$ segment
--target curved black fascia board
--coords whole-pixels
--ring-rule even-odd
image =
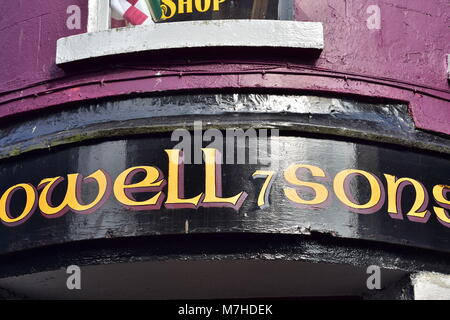
[[[360,140],[437,153],[445,157],[450,153],[450,141],[444,137],[416,130],[408,112],[407,106],[399,103],[361,102],[355,100],[308,96],[258,95],[239,94],[236,99],[233,94],[129,98],[84,103],[71,106],[63,111],[31,116],[27,118],[4,122],[0,137],[0,143],[3,147],[0,153],[1,158],[13,157],[36,150],[81,143],[94,143],[98,139],[109,140],[138,135],[159,134],[167,135],[175,128],[191,128],[195,120],[204,120],[204,128],[251,127],[278,128],[286,135],[329,136],[337,140]],[[79,241],[14,252],[0,256],[0,277],[5,277],[58,269],[75,263],[81,266],[125,262],[176,259],[186,260],[195,259],[274,259],[347,264],[357,266],[377,265],[381,267],[411,272],[424,270],[447,273],[450,266],[450,259],[447,253],[424,249],[364,240],[337,238],[327,234],[314,232],[310,235],[251,234],[208,234],[152,236]],[[302,105],[297,99],[303,99],[312,103]],[[274,103],[278,98],[286,102]]]

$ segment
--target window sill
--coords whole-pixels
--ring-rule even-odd
[[[165,23],[148,26],[139,26],[131,28],[122,28],[82,34],[58,39],[57,44],[56,64],[61,65],[66,63],[95,58],[130,53],[180,48],[223,47],[259,47],[298,48],[322,50],[324,45],[323,25],[319,22],[314,22],[259,20],[215,20],[213,21],[196,21]]]

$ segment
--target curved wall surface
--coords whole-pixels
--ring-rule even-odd
[[[34,292],[28,285],[41,279],[13,281],[9,277],[56,270],[69,264],[101,266],[116,274],[110,264],[126,264],[132,269],[135,262],[214,260],[220,261],[267,260],[348,265],[358,269],[354,281],[369,264],[402,274],[425,271],[448,273],[450,218],[450,86],[449,77],[450,34],[448,30],[450,7],[447,0],[420,1],[294,0],[294,20],[316,24],[264,24],[268,33],[245,38],[253,31],[235,29],[253,22],[229,23],[228,34],[213,36],[215,43],[183,48],[176,42],[203,41],[201,36],[189,34],[189,30],[202,30],[201,23],[185,31],[168,26],[171,46],[164,47],[164,33],[157,46],[148,39],[139,39],[139,50],[131,46],[113,54],[96,54],[97,46],[116,46],[107,41],[155,34],[157,28],[108,30],[88,35],[88,0],[5,1],[0,14],[0,38],[3,45],[0,62],[0,193],[0,287]],[[66,54],[74,43],[92,43],[91,55],[57,64],[57,46],[64,42]],[[237,127],[267,145],[255,147],[251,139],[239,146],[218,143]],[[80,8],[80,29],[70,29],[66,22],[74,16],[68,8]],[[329,295],[360,294],[356,289],[337,293],[325,288]],[[219,161],[219,150],[225,157],[232,151],[232,162]],[[204,23],[217,32],[226,23]],[[239,154],[244,149],[244,162],[233,162]],[[249,163],[255,149],[260,159]],[[183,136],[183,153],[176,151]],[[287,28],[286,34],[273,34],[281,28]],[[313,295],[314,290],[291,295]],[[310,39],[308,26],[318,38]],[[89,37],[103,41],[96,44]]]

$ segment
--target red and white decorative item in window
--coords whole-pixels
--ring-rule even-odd
[[[111,6],[111,15],[112,21],[111,23],[113,28],[122,27],[129,25],[139,25],[154,24],[146,0],[111,0],[110,4]]]

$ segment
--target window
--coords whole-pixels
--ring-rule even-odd
[[[245,19],[274,20],[293,20],[293,0],[109,0],[110,6],[105,6],[99,9],[111,12],[105,13],[99,12],[99,14],[111,18],[108,27],[114,28],[145,24],[166,23],[184,21],[213,20]]]
[[[294,0],[89,0],[88,32],[58,39],[56,57],[56,64],[61,65],[71,62],[130,53],[145,52],[159,50],[213,47],[235,47],[307,49],[320,52],[324,45],[323,24],[319,22],[294,21]]]

